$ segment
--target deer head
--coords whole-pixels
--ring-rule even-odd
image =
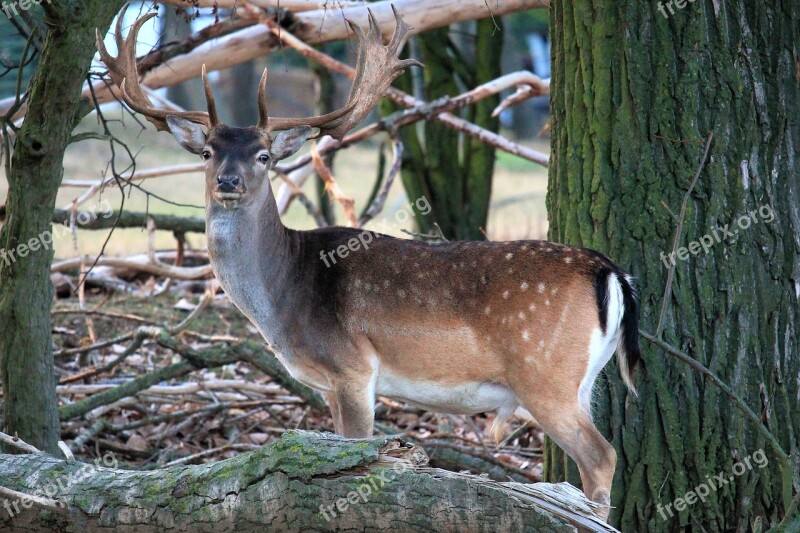
[[[205,68],[202,73],[207,103],[207,112],[176,112],[155,108],[140,86],[135,54],[135,44],[140,27],[157,14],[149,14],[134,23],[127,38],[123,39],[121,25],[127,5],[117,20],[115,38],[119,52],[116,58],[109,54],[98,32],[97,47],[112,79],[120,88],[123,99],[134,110],[142,114],[160,131],[170,131],[178,143],[189,152],[200,155],[206,163],[206,206],[211,209],[229,209],[271,207],[275,203],[266,173],[276,162],[292,155],[310,138],[328,135],[340,140],[368,114],[396,78],[412,65],[421,66],[417,60],[399,60],[397,56],[407,39],[409,27],[395,9],[396,28],[390,43],[384,47],[380,30],[373,14],[369,10],[369,29],[366,33],[352,21],[347,21],[358,40],[356,75],[346,105],[327,115],[301,118],[278,118],[269,116],[266,93],[268,73],[265,68],[258,89],[259,121],[255,126],[244,128],[226,126],[219,121],[214,98]]]

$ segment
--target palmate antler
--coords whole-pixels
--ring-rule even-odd
[[[339,140],[365,117],[377,103],[394,80],[410,66],[423,66],[414,59],[401,60],[397,57],[408,38],[409,27],[392,5],[396,26],[391,42],[384,47],[380,29],[372,11],[368,9],[369,29],[366,33],[350,19],[346,21],[357,37],[358,43],[356,73],[346,105],[336,111],[321,116],[298,118],[269,117],[266,93],[268,74],[266,68],[259,83],[258,98],[259,118],[258,127],[267,131],[285,130],[301,126],[320,128],[316,136],[329,135]],[[154,106],[140,86],[135,54],[135,43],[141,26],[157,14],[149,14],[137,20],[133,25],[126,40],[122,38],[122,23],[127,5],[118,17],[115,38],[119,53],[116,58],[109,54],[98,31],[97,46],[101,58],[108,68],[113,82],[120,87],[123,99],[134,110],[142,114],[160,131],[170,130],[165,119],[169,116],[178,116],[211,129],[219,124],[214,99],[204,66],[202,73],[208,108],[208,112],[190,111],[178,112],[160,109]]]
[[[118,17],[115,32],[115,39],[119,56],[115,58],[108,53],[101,34],[96,29],[96,44],[101,58],[107,67],[112,80],[120,89],[124,100],[132,109],[142,114],[160,131],[170,131],[166,121],[167,116],[176,115],[198,124],[211,128],[217,123],[217,115],[213,96],[204,68],[202,73],[207,100],[208,112],[188,111],[181,112],[159,109],[153,105],[140,86],[135,53],[135,49],[138,33],[143,24],[158,14],[152,13],[136,20],[131,28],[127,39],[123,39],[122,24],[128,5],[125,5]]]

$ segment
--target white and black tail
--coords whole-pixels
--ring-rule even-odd
[[[597,272],[595,284],[601,327],[605,333],[608,324],[609,304],[609,275],[614,276],[619,285],[622,296],[623,313],[620,324],[620,334],[616,348],[617,360],[621,377],[629,390],[635,395],[637,394],[634,384],[634,372],[641,358],[638,336],[638,315],[639,311],[637,291],[633,282],[633,278],[616,268],[602,268]]]

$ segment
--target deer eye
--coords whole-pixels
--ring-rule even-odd
[[[211,157],[211,152],[208,150],[203,150],[202,154],[201,155],[204,160],[209,160]]]
[[[271,157],[267,154],[260,154],[257,159],[259,163],[266,164],[269,162],[270,158]]]

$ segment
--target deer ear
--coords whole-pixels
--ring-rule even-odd
[[[278,161],[290,156],[299,150],[311,134],[312,128],[308,126],[303,126],[284,131],[276,135],[272,142],[271,150],[273,161]]]
[[[201,153],[206,143],[206,135],[201,126],[178,116],[172,115],[166,117],[166,121],[173,136],[176,140],[183,148],[192,153],[197,154]]]

